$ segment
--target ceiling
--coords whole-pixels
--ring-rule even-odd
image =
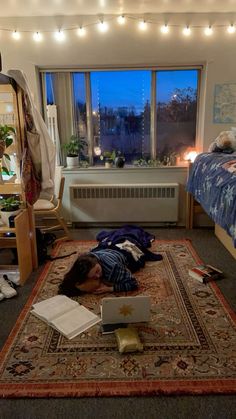
[[[225,13],[236,12],[236,0],[135,0],[48,0],[0,0],[0,17],[4,17],[43,16],[70,15],[87,15],[110,14],[117,14],[124,13],[128,14],[163,13]]]

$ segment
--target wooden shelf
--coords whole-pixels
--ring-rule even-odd
[[[18,264],[20,275],[20,283],[22,286],[31,273],[33,269],[33,258],[31,246],[31,239],[29,219],[28,209],[24,209],[16,216],[14,220],[15,224],[15,228],[4,227],[0,227],[0,248],[17,248]],[[7,232],[15,233],[15,237],[2,236]]]
[[[14,223],[15,227],[11,228],[7,226],[0,226],[0,248],[16,248],[20,275],[20,284],[22,285],[30,275],[33,269],[36,269],[38,265],[37,256],[37,251],[33,207],[27,202],[23,186],[20,179],[19,183],[15,183],[16,176],[12,176],[0,184],[0,195],[20,195],[20,199],[24,204],[25,208],[14,218]],[[16,164],[20,166],[20,160],[24,153],[24,148],[26,127],[25,116],[23,106],[23,92],[19,85],[5,75],[0,75],[2,83],[0,83],[0,100],[3,102],[8,102],[5,98],[7,93],[10,97],[13,109],[13,125],[15,129],[14,142],[9,148],[9,154],[16,153]],[[4,234],[8,232],[13,233],[13,237]],[[10,268],[8,264],[8,269]]]
[[[0,184],[0,194],[22,194],[22,188],[21,184],[10,182],[5,182],[2,184]]]

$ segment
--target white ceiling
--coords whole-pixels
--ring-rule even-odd
[[[41,16],[70,15],[87,15],[110,14],[116,14],[123,13],[130,14],[157,13],[225,13],[236,12],[236,0],[135,0],[50,0],[0,0],[0,17]]]

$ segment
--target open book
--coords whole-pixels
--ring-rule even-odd
[[[78,303],[63,295],[56,295],[56,296],[40,302],[33,305],[33,310],[30,310],[32,314],[44,321],[58,331],[63,335],[69,339],[71,339],[94,325],[100,321],[100,317],[96,315],[86,308]]]

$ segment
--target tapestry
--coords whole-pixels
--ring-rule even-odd
[[[67,340],[55,330],[30,313],[32,304],[56,295],[58,287],[65,273],[74,261],[75,255],[47,263],[12,331],[2,351],[0,362],[0,393],[2,397],[60,397],[113,396],[148,396],[162,394],[202,394],[223,393],[228,394],[236,392],[236,323],[235,315],[227,304],[215,283],[203,284],[188,276],[188,269],[200,261],[188,239],[174,241],[153,241],[151,251],[163,254],[163,261],[147,262],[145,268],[136,274],[140,287],[138,291],[133,291],[128,295],[149,295],[151,299],[151,319],[149,323],[140,323],[135,326],[144,348],[144,352],[119,353],[114,334],[102,335],[99,323],[71,340]],[[94,246],[96,242],[86,241],[60,242],[56,251],[56,255],[66,255],[77,249],[79,253],[84,253]],[[73,298],[97,314],[100,314],[100,302],[105,295],[95,295],[89,294]]]
[[[214,101],[213,118],[213,122],[217,124],[231,124],[236,122],[236,83],[226,83],[222,84],[216,84],[215,87]]]

